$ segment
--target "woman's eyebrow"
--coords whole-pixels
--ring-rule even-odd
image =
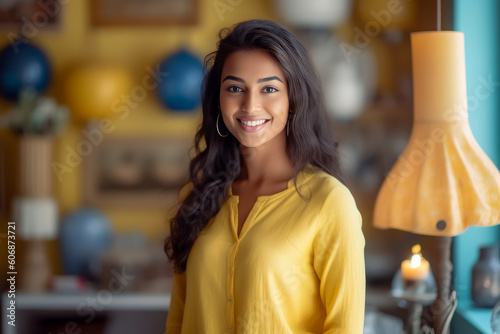
[[[269,77],[258,79],[257,83],[258,81],[258,83],[265,82],[275,80],[277,80],[283,83],[283,81],[277,76],[271,76],[273,77]]]
[[[227,80],[232,80],[244,83],[246,83],[244,79],[230,75],[229,75],[225,77],[222,82],[226,81]]]
[[[270,76],[272,77],[267,77],[258,79],[257,82],[258,83],[270,81],[275,80],[279,80],[277,81],[283,82],[279,77],[275,76]],[[226,81],[227,80],[232,80],[244,83],[246,83],[244,79],[230,75],[229,75],[225,77],[222,82]]]

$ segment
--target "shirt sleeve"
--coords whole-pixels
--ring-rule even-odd
[[[185,272],[181,274],[175,273],[173,277],[172,287],[171,294],[171,300],[166,323],[166,330],[164,334],[177,334],[181,333],[184,310],[185,301],[186,295],[186,276]],[[179,198],[179,202],[182,202],[189,194],[193,188],[193,184],[190,182],[183,186],[180,192]]]
[[[333,334],[359,334],[363,332],[366,285],[365,273],[364,252],[365,242],[361,227],[362,219],[350,191],[344,186],[339,184],[330,192],[324,203],[317,221],[316,234],[313,245],[314,259],[314,268],[320,280],[320,296],[326,310],[326,318],[324,324],[324,333]]]
[[[164,334],[177,334],[181,333],[186,293],[186,278],[185,273],[179,274],[175,273],[173,278],[170,307],[168,313],[166,324],[166,330]]]

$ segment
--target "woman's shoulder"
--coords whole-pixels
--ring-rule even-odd
[[[306,178],[309,176],[307,183],[310,189],[313,196],[318,196],[319,198],[336,197],[352,197],[350,190],[336,177],[322,170],[318,170],[314,171],[310,170],[306,170],[303,172]]]
[[[319,215],[321,221],[336,222],[333,224],[325,224],[332,226],[323,228],[341,229],[345,231],[355,227],[361,227],[362,223],[362,218],[354,197],[348,187],[335,177],[323,171],[316,171],[310,180],[311,191],[314,202],[320,206]],[[359,224],[352,224],[353,220]]]

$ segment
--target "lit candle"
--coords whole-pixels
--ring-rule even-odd
[[[413,254],[411,258],[412,259],[404,260],[401,265],[401,270],[403,278],[407,280],[422,280],[428,277],[429,273],[429,262],[425,259],[424,259],[420,253],[421,248],[418,244],[412,247],[412,252]]]

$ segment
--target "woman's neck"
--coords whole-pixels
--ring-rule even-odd
[[[286,149],[286,137],[284,134],[274,138],[272,141],[258,147],[241,147],[241,156],[242,170],[237,180],[247,182],[255,185],[262,184],[266,182],[280,182],[287,181],[293,177],[293,166],[288,156]]]

